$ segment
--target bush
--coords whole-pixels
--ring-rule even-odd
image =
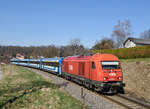
[[[150,58],[150,46],[138,46],[140,47],[126,48],[112,49],[97,50],[93,50],[94,53],[108,53],[113,54],[119,58],[124,59],[140,58]]]

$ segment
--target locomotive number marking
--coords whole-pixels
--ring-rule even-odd
[[[73,70],[73,66],[71,65],[69,65],[69,70]]]
[[[109,76],[116,76],[116,73],[110,73]]]

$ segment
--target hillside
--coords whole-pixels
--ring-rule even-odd
[[[132,95],[144,100],[146,100],[150,102],[150,59],[128,59],[126,60],[121,60],[121,63],[124,75],[124,81],[126,84],[125,90],[131,94]]]

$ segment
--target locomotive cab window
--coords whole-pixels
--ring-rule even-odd
[[[96,69],[96,67],[95,62],[92,62],[92,69]]]
[[[102,64],[102,68],[105,69],[120,69],[120,65],[118,61],[103,61],[101,62]]]

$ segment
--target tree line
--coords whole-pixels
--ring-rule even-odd
[[[25,56],[25,58],[40,58],[45,57],[43,58],[59,57],[72,56],[74,55],[87,54],[91,52],[90,49],[83,47],[85,46],[81,44],[80,39],[75,39],[71,40],[69,44],[65,46],[57,46],[53,45],[45,46],[32,46],[28,47],[14,46],[0,46],[0,61],[2,61],[6,63],[8,63],[10,59],[16,57],[16,54],[19,53]]]

